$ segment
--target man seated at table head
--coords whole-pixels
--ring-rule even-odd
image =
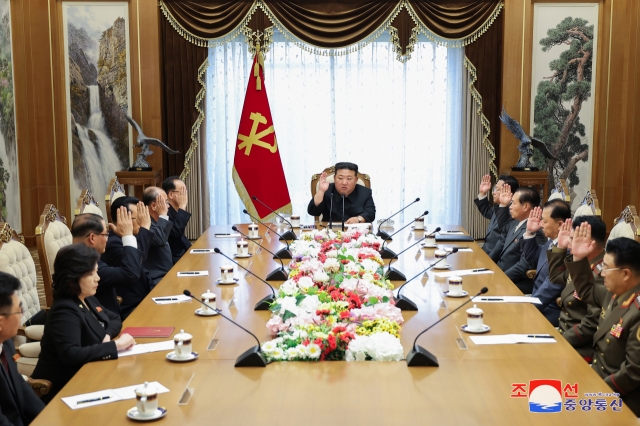
[[[565,260],[571,261],[572,255],[567,256],[567,251],[570,246],[575,229],[585,222],[591,226],[591,240],[596,244],[590,245],[591,250],[587,256],[596,287],[603,288],[604,280],[602,273],[604,253],[606,238],[606,224],[599,218],[595,216],[581,216],[572,221],[568,219],[562,225],[558,235],[557,246],[546,252],[548,258],[549,276],[551,281],[560,287],[562,291],[556,303],[560,306],[559,321],[559,328],[562,335],[588,363],[592,362],[594,353],[593,346],[593,336],[597,330],[601,311],[599,307],[585,303],[578,295],[574,284],[565,265]]]
[[[188,203],[188,195],[186,185],[176,176],[171,176],[163,181],[162,188],[166,193],[169,204],[168,215],[173,224],[169,237],[168,242],[172,252],[173,263],[175,264],[192,245],[185,235],[185,230],[192,213],[185,211]]]
[[[322,216],[322,221],[340,222],[344,220],[346,224],[374,222],[376,212],[371,190],[362,185],[358,185],[358,165],[348,162],[340,162],[335,165],[334,183],[328,183],[327,174],[323,172],[320,178],[316,194],[311,200],[308,206],[308,214],[315,216]]]
[[[121,257],[115,265],[110,265],[101,260],[98,261],[98,271],[101,281],[95,296],[103,306],[115,313],[120,313],[120,308],[117,301],[116,287],[128,283],[136,282],[140,274],[142,258],[145,253],[138,249],[137,241],[133,234],[133,226],[130,212],[124,207],[120,207],[116,213],[116,225],[110,224],[114,233],[120,237],[122,248],[120,252]],[[105,252],[109,235],[105,222],[101,216],[90,213],[86,213],[76,216],[71,228],[73,243],[81,243],[96,250],[100,256]]]
[[[30,424],[44,408],[44,403],[40,400],[31,387],[18,372],[17,367],[13,359],[16,352],[12,338],[16,335],[21,324],[22,315],[24,311],[17,292],[20,287],[20,281],[12,275],[0,271],[0,403],[0,424],[21,426]]]
[[[531,264],[522,256],[522,250],[519,242],[522,238],[526,230],[526,223],[532,210],[540,205],[540,195],[536,190],[530,187],[520,187],[512,194],[509,185],[505,183],[500,192],[500,207],[497,212],[499,225],[500,238],[489,255],[524,294],[531,294],[533,287],[533,281],[527,277],[526,272],[535,268],[535,263]],[[543,244],[547,239],[539,229],[536,234],[537,244]],[[508,217],[505,210],[508,205]],[[511,218],[505,221],[503,217]]]
[[[524,257],[530,263],[536,265],[536,273],[533,279],[533,285],[532,296],[540,299],[541,304],[535,305],[552,324],[557,327],[560,309],[556,301],[564,288],[551,282],[549,275],[549,266],[546,252],[557,245],[559,232],[564,222],[571,218],[571,208],[565,200],[555,199],[545,203],[542,209],[538,206],[532,210],[526,224],[526,230],[520,243],[522,247]],[[535,238],[540,228],[548,240],[540,245]]]
[[[117,228],[119,218],[117,212],[122,207],[126,208],[130,214],[134,236],[137,242],[137,246],[142,253],[138,275],[135,280],[121,283],[116,289],[117,295],[123,298],[120,310],[123,321],[151,290],[153,283],[146,268],[142,266],[147,258],[150,249],[151,231],[151,220],[148,207],[134,197],[124,196],[116,199],[111,206],[111,214]],[[124,256],[122,239],[112,228],[109,233],[106,249],[100,258],[107,264],[113,266],[122,266],[122,260]]]
[[[150,229],[152,236],[150,242],[149,254],[144,262],[144,267],[146,267],[153,282],[157,284],[173,266],[173,262],[172,253],[168,241],[173,224],[170,220],[168,214],[169,205],[166,194],[164,190],[154,186],[145,188],[143,195],[143,202],[149,209],[149,213],[151,217],[152,225]]]
[[[519,188],[519,184],[516,178],[508,175],[500,175],[497,182],[493,188],[492,194],[493,204],[489,202],[488,194],[491,189],[491,176],[488,174],[483,176],[479,189],[479,193],[474,202],[480,212],[485,218],[490,219],[482,249],[486,253],[490,253],[493,248],[499,239],[500,235],[491,231],[498,228],[498,218],[496,213],[500,203],[499,201],[500,193],[504,184],[508,184],[512,193]]]

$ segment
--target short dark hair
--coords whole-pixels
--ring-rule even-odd
[[[514,177],[509,175],[499,175],[498,180],[502,180],[504,183],[509,185],[512,193],[516,193],[514,192],[519,189],[519,184],[518,180]]]
[[[177,190],[176,189],[175,181],[181,179],[177,176],[170,176],[164,180],[162,184],[162,188],[167,194],[171,191]]]
[[[349,162],[339,162],[335,164],[335,171],[336,175],[339,170],[350,170],[355,172],[355,173],[357,177],[358,171],[358,167],[356,164]]]
[[[0,272],[0,310],[1,310],[7,307],[11,307],[13,303],[12,297],[14,293],[20,289],[21,285],[19,280],[14,276],[10,274],[4,272]]]
[[[543,206],[544,209],[551,207],[551,213],[550,217],[555,220],[560,220],[564,221],[572,217],[570,205],[566,201],[559,199],[554,199],[546,202]]]
[[[622,237],[609,240],[606,246],[606,253],[612,255],[614,258],[616,268],[617,267],[630,269],[635,275],[640,275],[640,244],[633,239]]]
[[[596,216],[578,216],[572,223],[572,228],[575,228],[579,226],[584,222],[588,223],[591,227],[591,236],[593,240],[601,246],[605,246],[607,228],[605,222]]]
[[[54,261],[54,273],[52,276],[53,297],[76,297],[80,295],[80,289],[79,280],[87,274],[93,271],[98,261],[100,256],[96,250],[80,243],[76,243],[64,247],[59,250]]]
[[[150,206],[152,204],[151,203],[155,202],[159,194],[159,192],[160,188],[153,186],[144,189],[143,194],[142,201],[146,206]]]
[[[529,203],[531,206],[531,208],[538,207],[540,204],[540,195],[536,189],[527,186],[523,187],[519,187],[517,191],[514,192],[514,198],[518,192],[518,199],[521,204]]]
[[[78,215],[74,220],[71,229],[71,233],[73,238],[83,237],[82,238],[87,236],[91,233],[99,234],[104,232],[103,218],[97,214],[89,213],[85,213]]]
[[[129,196],[122,196],[113,201],[110,207],[112,223],[117,224],[117,212],[120,207],[126,207],[128,211],[132,211],[129,205],[136,205],[140,202],[137,198]]]

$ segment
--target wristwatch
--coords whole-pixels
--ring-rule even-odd
[[[361,216],[356,217],[358,218],[358,222],[360,223],[364,222],[364,218]]]

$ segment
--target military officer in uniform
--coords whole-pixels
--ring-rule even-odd
[[[622,237],[611,240],[607,243],[601,274],[604,278],[604,288],[596,287],[588,258],[596,244],[591,237],[591,226],[587,223],[582,223],[580,227],[575,229],[571,249],[574,260],[565,262],[574,283],[579,298],[583,301],[601,308],[599,324],[593,338],[595,352],[592,367],[615,392],[619,393],[622,399],[636,416],[640,415],[640,244],[634,240]]]
[[[571,243],[572,230],[585,222],[591,224],[591,237],[596,243],[592,250],[587,257],[594,278],[595,286],[604,288],[603,279],[601,274],[606,234],[606,224],[600,219],[594,216],[582,216],[572,222],[570,218],[563,224],[558,235],[558,245],[547,252],[549,271],[549,277],[552,283],[564,286],[561,296],[557,299],[557,303],[560,308],[559,324],[560,332],[565,338],[587,362],[591,363],[593,359],[593,336],[596,331],[601,310],[596,306],[587,304],[579,298],[572,280],[565,265],[565,259],[572,261],[572,255],[567,256],[567,249]]]

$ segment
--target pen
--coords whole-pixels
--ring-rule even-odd
[[[554,338],[554,336],[548,335],[529,335],[526,337],[531,338]]]
[[[486,271],[490,270],[487,268],[481,268],[479,269],[475,269],[471,271],[473,272],[477,272]]]
[[[192,272],[186,271],[188,272],[180,272],[180,274],[185,275],[197,275],[200,273],[198,272]]]
[[[191,251],[195,253],[202,252],[208,252],[211,250],[209,249],[194,249]]]
[[[503,301],[503,299],[499,298],[484,298],[480,300],[491,301]]]
[[[87,400],[79,401],[77,403],[77,405],[87,403],[99,401],[103,400],[110,399],[110,396],[105,396],[101,397]]]
[[[152,300],[159,301],[174,301],[179,299],[177,298],[155,298]]]

